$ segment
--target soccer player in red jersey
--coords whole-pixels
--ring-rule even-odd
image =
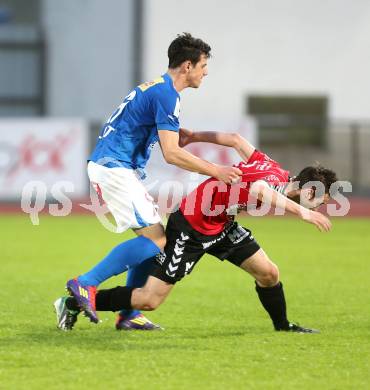
[[[332,226],[327,217],[314,209],[328,202],[330,185],[337,181],[335,172],[320,166],[304,168],[296,177],[292,177],[275,161],[256,149],[238,134],[227,134],[208,132],[193,133],[187,130],[182,130],[188,137],[182,137],[184,143],[197,142],[211,142],[236,148],[244,160],[236,166],[242,171],[241,182],[229,185],[212,178],[203,182],[191,193],[183,199],[178,210],[170,215],[166,229],[167,242],[163,253],[157,256],[155,264],[144,288],[118,287],[107,290],[99,290],[96,297],[96,309],[104,311],[116,311],[124,309],[154,310],[165,300],[175,283],[191,272],[196,264],[205,253],[230,262],[250,274],[255,280],[257,294],[263,306],[270,316],[275,330],[316,334],[317,330],[302,327],[290,322],[287,317],[285,296],[277,265],[272,262],[254,238],[251,231],[239,225],[234,219],[238,211],[251,207],[252,196],[257,203],[257,207],[266,204],[276,208],[283,209],[314,225],[321,231],[328,232]]]

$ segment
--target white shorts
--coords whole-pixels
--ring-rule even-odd
[[[103,199],[116,222],[118,232],[122,232],[130,228],[137,229],[145,227],[161,222],[161,219],[158,213],[158,207],[147,191],[134,170],[122,167],[108,168],[90,161],[87,168],[90,181],[99,196]]]

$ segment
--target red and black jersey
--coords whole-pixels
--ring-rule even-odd
[[[250,188],[253,183],[259,180],[263,180],[276,190],[282,192],[289,180],[289,172],[281,168],[279,164],[260,151],[255,150],[247,162],[240,162],[236,167],[243,171],[241,182],[237,184],[227,185],[214,178],[210,178],[202,183],[181,201],[180,210],[186,219],[195,230],[205,235],[214,235],[220,233],[224,228],[226,223],[234,218],[227,213],[233,208],[246,206],[248,202]]]

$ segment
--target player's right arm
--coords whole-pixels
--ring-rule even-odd
[[[274,207],[282,208],[296,215],[306,222],[310,223],[314,225],[321,231],[328,232],[331,228],[331,223],[329,219],[325,216],[319,212],[308,209],[291,200],[282,194],[272,188],[263,180],[259,180],[252,184],[250,191],[250,194],[254,196],[264,203],[267,203]]]
[[[255,150],[255,147],[251,144],[243,137],[237,133],[224,133],[220,132],[208,131],[195,132],[191,130],[180,128],[179,137],[179,146],[183,147],[191,143],[198,142],[206,142],[231,147],[235,149],[241,157],[243,161],[248,161],[248,160]]]
[[[227,184],[229,184],[239,181],[239,176],[243,173],[237,168],[217,165],[197,157],[179,146],[179,135],[177,132],[168,130],[159,130],[158,131],[162,153],[167,163],[172,164],[184,169],[217,178],[219,180]]]
[[[178,96],[170,95],[159,89],[154,91],[154,94],[151,100],[161,148],[164,157],[167,163],[175,165],[186,170],[196,172],[213,177],[227,184],[239,181],[239,178],[242,173],[238,168],[222,166],[214,164],[199,158],[190,153],[179,146],[179,119],[180,101]]]

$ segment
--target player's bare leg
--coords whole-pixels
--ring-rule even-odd
[[[149,239],[155,244],[156,244],[162,251],[166,243],[166,238],[164,228],[162,224],[160,223],[156,223],[156,224],[146,227],[134,230],[137,235],[139,236],[143,236]]]
[[[113,275],[119,274],[129,269],[128,281],[132,282],[129,286],[136,287],[140,287],[144,285],[148,274],[137,272],[135,274],[135,267],[139,267],[143,262],[151,258],[157,253],[164,248],[166,240],[163,225],[159,222],[152,225],[134,230],[138,237],[124,242],[113,249],[106,258],[99,263],[91,270],[83,275],[67,281],[67,288],[70,293],[77,301],[80,308],[93,322],[97,323],[98,319],[95,302],[96,288],[100,283]],[[128,311],[120,313],[116,324],[116,329],[126,329],[134,319],[133,326],[137,329],[136,318],[148,330],[150,326],[154,329],[161,328],[152,323],[138,312]]]
[[[133,290],[131,298],[131,306],[136,309],[141,310],[150,311],[154,310],[161,304],[162,304],[171,291],[174,285],[165,282],[153,276],[149,276],[148,280],[143,288],[138,288]]]
[[[119,311],[115,324],[116,330],[159,330],[163,329],[160,325],[156,324],[151,321],[139,311],[134,309],[130,310],[125,309]],[[129,269],[126,282],[126,286],[140,288],[144,286],[146,282],[153,263],[153,259],[149,259],[134,267]],[[166,240],[163,226],[161,223],[157,223],[150,226],[134,230],[137,235],[145,237],[153,242],[161,251],[164,248]]]
[[[143,288],[135,288],[126,286],[122,287],[119,286],[115,288],[104,290],[98,290],[96,297],[96,309],[99,311],[118,311],[124,309],[128,310],[133,309],[147,310],[148,311],[155,310],[165,299],[173,288],[173,285],[165,282],[151,275]]]
[[[264,249],[259,249],[256,253],[242,263],[240,267],[252,275],[260,287],[272,287],[279,283],[279,271],[277,266],[271,261],[263,250]]]
[[[286,310],[286,304],[282,282],[279,281],[279,271],[277,266],[271,261],[263,250],[259,249],[256,253],[242,263],[240,267],[254,277],[256,281],[256,290],[259,298],[263,306],[268,313],[273,323],[275,330],[280,331],[287,331],[301,333],[320,333],[316,330],[302,327],[288,321]]]

